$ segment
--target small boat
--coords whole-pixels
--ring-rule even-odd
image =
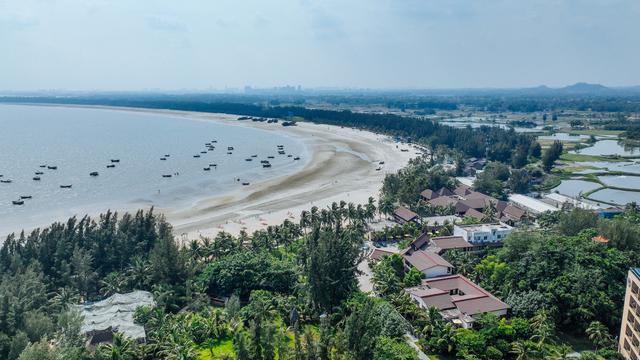
[[[294,157],[293,161],[294,160],[300,160],[300,157]]]
[[[270,168],[271,166],[272,165],[268,163],[264,163],[263,165],[262,163],[263,168]]]
[[[289,158],[293,157],[293,155],[289,154],[286,156]]]
[[[113,163],[118,163],[121,161],[118,159],[111,159],[110,161]]]
[[[163,174],[162,177],[165,178],[170,178],[173,176],[170,174]]]
[[[379,167],[374,170],[379,171],[381,170],[381,167]]]
[[[233,153],[231,152],[227,152],[228,155],[231,155]]]
[[[217,167],[217,164],[213,163],[208,165],[211,167]]]
[[[35,171],[35,175],[43,175],[44,173],[40,171],[36,172]]]
[[[196,154],[197,155],[193,155],[193,158],[200,158],[200,155]]]
[[[106,166],[108,168],[115,168],[115,165],[111,164]]]
[[[211,142],[206,142],[205,145],[207,146],[211,146]]]
[[[242,182],[243,187],[244,186],[247,186],[251,184],[248,182]]]
[[[32,199],[32,196],[30,195],[22,195],[21,194],[20,199]]]
[[[160,160],[164,161],[168,159],[166,157],[162,157],[161,156]]]
[[[22,200],[16,200],[12,201],[12,204],[15,205],[23,205],[24,203],[24,201]]]
[[[210,167],[206,167],[202,169],[205,171],[210,171]]]
[[[217,140],[213,140],[210,142],[214,143],[217,143]]]
[[[0,183],[5,183],[9,184],[7,183],[12,183],[12,180],[6,179],[8,180],[0,180]]]
[[[379,165],[383,165],[386,163],[384,161],[380,161],[379,164]]]
[[[250,156],[253,158],[255,158],[259,155],[255,154]]]
[[[252,158],[247,158],[244,160],[248,162],[252,161]]]
[[[285,154],[285,151],[278,151],[278,154],[283,155]]]
[[[57,170],[57,166],[47,166],[48,169],[53,170]]]
[[[268,163],[270,162],[266,160],[264,160],[259,161],[263,164]]]
[[[165,154],[164,157],[166,158],[170,157],[170,154]]]
[[[226,149],[228,150],[234,150],[234,148],[235,147],[231,146]]]
[[[45,164],[43,165],[39,165],[40,168],[44,168],[48,166]]]
[[[276,146],[280,148],[284,147],[284,145],[280,144]]]
[[[208,152],[206,151],[201,151],[200,153],[202,154],[206,154]]]
[[[34,177],[33,176],[33,180],[35,181],[39,181],[42,179],[38,176]]]
[[[63,188],[67,189],[72,188],[72,185],[60,185],[60,188]]]
[[[95,172],[91,172],[89,175],[93,177],[95,177],[99,175],[99,173],[94,171]]]
[[[266,158],[270,159],[274,159],[276,157],[272,156],[269,156]]]
[[[0,178],[4,177],[2,176],[4,175],[0,174]]]

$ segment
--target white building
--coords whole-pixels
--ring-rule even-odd
[[[531,197],[519,194],[513,194],[509,196],[509,202],[518,207],[534,215],[539,215],[548,211],[553,212],[559,211],[559,209],[551,205],[539,200],[535,199]]]
[[[513,227],[503,223],[499,223],[495,224],[484,224],[462,225],[454,225],[454,236],[459,236],[468,242],[474,245],[479,245],[495,243],[501,243],[506,237],[509,234],[513,231]]]

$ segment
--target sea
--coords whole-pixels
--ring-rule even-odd
[[[246,191],[259,182],[293,173],[303,168],[310,158],[309,150],[302,141],[281,131],[272,131],[167,113],[80,107],[10,105],[2,104],[0,109],[0,180],[6,181],[0,184],[0,239],[9,233],[47,225],[55,221],[63,221],[72,216],[101,213],[109,209],[131,211],[152,206],[167,209],[187,208],[199,200],[219,196],[232,191]],[[261,160],[269,161],[271,168],[263,168]],[[23,205],[15,205],[12,201],[18,201],[25,197]],[[282,145],[285,155],[278,154],[278,145]],[[281,124],[271,124],[276,129],[281,128]]]

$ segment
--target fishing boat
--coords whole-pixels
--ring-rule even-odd
[[[283,155],[285,154],[285,151],[281,150],[282,151],[278,151],[278,154]]]
[[[290,158],[294,156],[292,154],[288,154],[287,157]]]
[[[5,183],[9,184],[7,183],[12,183],[12,180],[7,179],[5,180],[0,180],[0,183]]]
[[[231,152],[227,152],[228,155],[231,155],[233,153]]]
[[[164,161],[168,159],[166,157],[162,157],[161,156],[160,160]]]
[[[170,174],[163,174],[162,177],[165,178],[170,178],[173,176]]]
[[[24,203],[24,201],[22,200],[15,200],[11,202],[14,204],[12,205],[23,205]]]
[[[111,159],[110,161],[113,163],[118,163],[121,161],[118,159]]]
[[[44,168],[48,165],[44,164],[43,165],[39,165],[40,168]]]
[[[205,171],[210,171],[210,167],[206,167],[202,169]]]
[[[379,164],[379,165],[383,165],[386,163],[384,161],[380,161]]]
[[[20,199],[30,199],[33,197],[30,195],[22,195],[21,194]]]
[[[39,181],[42,179],[38,176],[34,177],[33,176],[33,180],[35,181]]]
[[[381,170],[381,167],[379,167],[374,170],[379,171]]]
[[[234,148],[235,147],[231,146],[226,149],[228,150],[234,150]]]
[[[48,169],[53,170],[57,170],[57,166],[47,166]]]
[[[214,163],[213,163],[208,165],[211,167],[215,167],[218,165]]]
[[[40,171],[38,171],[34,173],[36,174],[34,175],[43,175],[44,173]]]
[[[250,156],[253,158],[255,158],[259,155],[255,154]]]
[[[93,177],[95,177],[99,175],[99,173],[94,171],[95,172],[91,172],[89,175]]]
[[[165,154],[164,157],[166,158],[170,157],[170,154]]]
[[[300,157],[294,157],[293,160],[300,160]]]
[[[60,189],[61,188],[69,189],[72,188],[72,185],[60,185]]]
[[[274,159],[276,157],[272,156],[269,156],[266,158],[270,159]]]
[[[111,164],[106,166],[108,168],[115,168],[115,165]]]
[[[201,151],[200,153],[202,154],[206,154],[208,152],[206,151]]]
[[[270,168],[271,166],[271,164],[267,163],[262,164],[262,167],[265,168]]]
[[[250,162],[252,161],[252,158],[246,158],[245,161]]]
[[[248,182],[242,182],[243,187],[244,186],[247,186],[251,184]]]
[[[192,156],[194,157],[192,158],[200,158],[201,156],[197,154]]]
[[[270,162],[267,160],[261,160],[260,162],[263,164],[268,163]]]
[[[217,143],[217,140],[212,140],[212,143]]]

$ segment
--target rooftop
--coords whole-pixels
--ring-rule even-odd
[[[448,267],[453,268],[453,266],[443,258],[437,254],[432,252],[420,250],[413,251],[409,249],[402,254],[405,260],[419,271],[423,271],[438,266]]]
[[[399,207],[395,210],[394,214],[400,218],[405,221],[410,221],[418,217],[418,215],[414,212],[404,207]]]
[[[102,331],[110,328],[115,331],[122,333],[125,337],[136,340],[145,338],[146,334],[143,326],[134,323],[133,315],[137,307],[142,306],[155,306],[152,293],[145,291],[134,291],[126,294],[115,294],[103,300],[78,306],[84,318],[81,328],[81,332],[85,334],[94,331]]]
[[[447,236],[445,237],[435,237],[430,240],[432,244],[438,248],[443,250],[450,249],[460,249],[473,247],[473,245],[467,242],[463,237],[459,236]]]
[[[459,225],[454,226],[464,230],[468,232],[490,232],[493,230],[511,230],[514,228],[504,223],[496,223],[492,224],[481,224]]]
[[[553,206],[541,201],[528,196],[523,195],[519,194],[513,194],[509,196],[509,201],[538,213],[543,213],[549,211],[554,212],[560,210]]]
[[[409,288],[405,290],[414,296],[421,298],[426,305],[435,307],[442,311],[443,310],[457,309],[464,314],[471,315],[508,309],[509,305],[496,298],[490,293],[461,275],[447,276],[423,280],[420,286]]]

